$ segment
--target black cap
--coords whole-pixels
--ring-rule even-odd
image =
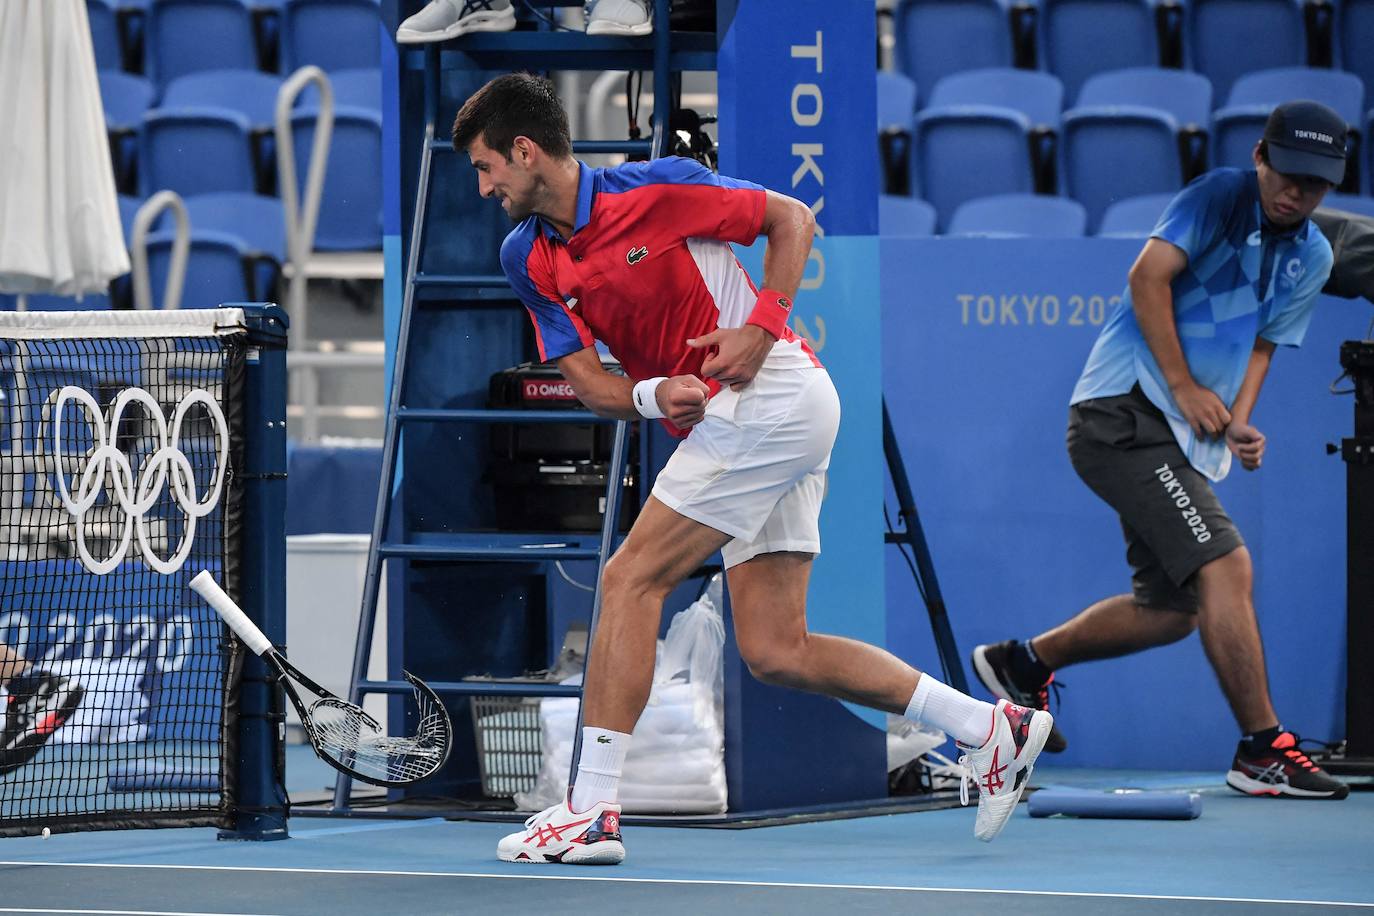
[[[1283,174],[1316,176],[1338,185],[1344,180],[1346,164],[1347,125],[1343,118],[1327,106],[1314,101],[1302,100],[1281,104],[1268,117],[1263,136],[1267,144],[1269,165]]]

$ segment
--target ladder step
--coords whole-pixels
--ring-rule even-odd
[[[581,685],[567,685],[552,683],[526,682],[463,681],[454,682],[426,681],[427,685],[438,694],[480,696],[547,697],[580,696]],[[389,680],[383,681],[365,680],[358,683],[359,694],[409,694],[413,689],[408,682],[401,680]]]
[[[652,151],[652,141],[647,139],[641,140],[588,140],[574,141],[572,145],[574,153],[601,154],[637,154],[650,155]]]
[[[638,153],[649,155],[652,151],[652,141],[649,139],[627,140],[577,140],[572,143],[574,153],[595,154],[629,154]],[[444,154],[452,154],[457,152],[449,140],[435,139],[426,142],[432,152]]]
[[[510,293],[509,283],[504,275],[463,275],[418,273],[410,280],[416,288],[435,287],[445,287],[457,289],[468,288],[496,288]]]
[[[395,418],[400,422],[459,422],[482,423],[593,424],[608,424],[619,422],[614,418],[602,417],[585,410],[502,410],[423,408],[399,408]]]
[[[605,69],[653,71],[656,36],[591,36],[575,31],[536,31],[517,30],[503,33],[470,33],[442,43],[437,62],[439,70],[468,69],[512,70],[527,67],[538,69],[600,71]],[[716,34],[707,32],[672,32],[669,37],[670,49],[666,63],[669,71],[715,71],[717,63]],[[409,70],[424,70],[427,51],[407,48],[401,52],[402,65]]]
[[[378,548],[379,557],[439,560],[478,560],[489,561],[534,562],[553,560],[593,560],[599,558],[600,552],[598,547],[581,546],[573,543],[545,543],[524,545],[428,544],[384,542]]]

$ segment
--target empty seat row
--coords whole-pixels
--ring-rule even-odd
[[[1157,68],[1138,68],[1097,74],[1083,85],[1074,108],[1061,112],[1062,86],[1056,77],[1045,73],[996,68],[954,74],[937,82],[927,104],[911,122],[907,139],[902,123],[880,120],[880,147],[887,191],[918,194],[934,204],[943,227],[963,200],[994,193],[1064,193],[1087,206],[1090,226],[1095,228],[1108,203],[1120,197],[1175,190],[1211,166],[1252,167],[1252,151],[1271,108],[1297,96],[1323,100],[1354,125],[1374,124],[1374,112],[1362,120],[1364,86],[1350,74],[1304,68],[1271,70],[1247,75],[1232,89],[1227,107],[1211,111],[1211,85],[1198,74]],[[914,91],[900,75],[887,73],[880,80],[879,119],[900,118]],[[1360,191],[1363,175],[1374,172],[1374,144],[1366,144],[1372,157],[1368,168],[1361,169],[1357,132],[1344,190]]]
[[[187,270],[180,305],[184,308],[207,308],[234,301],[270,301],[280,297],[276,294],[286,256],[286,233],[281,201],[253,194],[223,193],[192,196],[184,199],[190,230]],[[173,215],[164,210],[152,225],[145,240],[153,307],[162,308],[166,280],[171,264],[175,236]],[[79,298],[41,294],[25,298],[25,308],[36,311],[49,310],[128,308],[133,306],[130,275],[116,278],[107,294],[89,294]],[[143,201],[136,197],[119,195],[118,204],[126,244],[133,246],[135,218]],[[14,308],[16,297],[0,297],[0,308]]]
[[[1085,236],[1087,228],[1087,210],[1078,202],[1068,198],[1042,195],[1006,194],[971,199],[958,206],[941,235],[951,236],[1064,238]],[[1158,193],[1118,199],[1108,206],[1094,234],[1098,237],[1143,238],[1148,237],[1175,193]],[[882,237],[923,237],[937,234],[937,214],[932,204],[918,198],[884,195],[879,199],[879,226]],[[1325,208],[1347,211],[1374,218],[1374,198],[1331,193],[1323,202]]]
[[[893,11],[896,68],[914,78],[923,92],[943,76],[967,69],[1017,66],[1044,69],[1061,77],[1071,97],[1094,73],[1131,66],[1182,66],[1206,75],[1222,98],[1243,73],[1278,66],[1334,66],[1355,72],[1368,85],[1374,85],[1374,0],[1014,0],[898,0]]]
[[[98,69],[145,73],[158,88],[181,76],[206,70],[241,69],[288,73],[308,64],[330,71],[380,67],[384,30],[378,0],[166,0],[85,0]]]
[[[274,116],[280,80],[265,73],[216,71],[182,77],[168,86],[161,108],[148,109],[149,90],[137,77],[119,73],[100,74],[117,180],[121,188],[148,194],[164,188],[188,196],[219,192],[273,192],[276,178]],[[379,70],[338,72],[331,79],[335,103],[330,155],[315,244],[319,250],[378,250],[381,244],[381,128]],[[290,118],[297,178],[302,184],[307,176],[318,112],[314,90],[302,93]]]

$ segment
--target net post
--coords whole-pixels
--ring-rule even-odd
[[[244,383],[244,466],[240,479],[245,502],[238,577],[240,605],[275,645],[285,642],[286,382],[287,315],[277,305],[242,305],[249,331]],[[219,831],[219,838],[262,841],[288,838],[288,805],[284,782],[284,722],[282,689],[262,659],[245,652],[237,731],[238,781],[235,804],[235,827]]]

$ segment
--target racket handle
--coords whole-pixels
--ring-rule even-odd
[[[272,643],[235,603],[219,585],[208,570],[202,570],[189,583],[191,589],[203,597],[247,646],[257,655],[262,656],[272,648]]]

